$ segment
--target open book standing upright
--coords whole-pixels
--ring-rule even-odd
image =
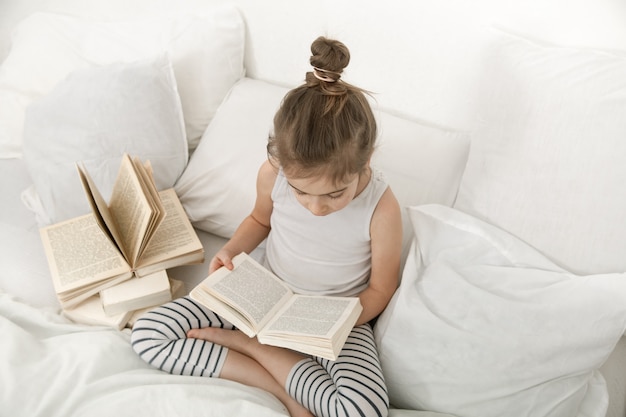
[[[240,330],[251,337],[256,336],[260,343],[283,347],[332,360],[336,359],[363,309],[357,297],[314,296],[294,294],[284,282],[245,253],[241,253],[233,258],[234,269],[231,271],[224,267],[215,271],[191,291],[190,297],[228,320]]]
[[[75,305],[104,289],[117,284],[135,275],[139,277],[179,265],[203,262],[204,250],[174,190],[157,191],[149,164],[145,166],[137,159],[124,154],[108,206],[84,168],[78,167],[79,175],[92,209],[92,213],[39,229],[59,301],[64,308]]]

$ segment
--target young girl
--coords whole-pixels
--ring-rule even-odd
[[[341,42],[320,37],[311,45],[313,71],[306,74],[306,83],[286,95],[274,119],[274,132],[268,143],[269,158],[260,168],[257,180],[257,199],[252,212],[242,223],[233,236],[210,262],[209,273],[222,266],[233,269],[231,258],[241,252],[250,252],[266,239],[265,265],[298,293],[360,297],[363,310],[338,359],[334,362],[285,349],[261,344],[233,328],[231,324],[187,297],[171,302],[144,315],[135,325],[132,336],[132,346],[143,359],[162,370],[177,374],[217,376],[265,389],[282,401],[292,416],[387,416],[388,399],[371,327],[368,323],[382,312],[397,287],[401,248],[401,220],[399,206],[393,194],[378,172],[370,167],[377,131],[372,111],[363,91],[342,81],[340,77],[350,58],[349,51]]]

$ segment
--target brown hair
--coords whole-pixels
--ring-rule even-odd
[[[373,152],[377,133],[375,119],[364,90],[344,82],[340,78],[343,71],[350,61],[349,49],[340,41],[319,37],[312,44],[310,62],[314,69],[306,74],[306,80],[304,84],[288,92],[274,118],[274,133],[270,136],[267,147],[270,160],[277,162],[288,175],[303,178],[320,175],[326,175],[337,184],[349,176],[361,172],[366,166]]]

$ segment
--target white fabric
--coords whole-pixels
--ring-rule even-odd
[[[4,381],[0,393],[2,412],[15,417],[129,416],[138,417],[170,416],[190,413],[196,416],[259,416],[274,417],[287,415],[281,403],[271,395],[261,390],[220,379],[176,376],[155,369],[140,359],[130,346],[129,334],[108,328],[75,325],[58,315],[35,309],[16,301],[9,295],[0,292],[0,331],[4,337],[0,347],[0,380]]]
[[[0,332],[3,336],[0,346],[0,379],[3,383],[0,398],[3,413],[16,417],[77,417],[81,416],[100,417],[163,417],[175,415],[191,415],[200,417],[247,416],[272,417],[288,417],[287,411],[277,399],[265,391],[222,379],[172,375],[155,369],[139,358],[130,346],[129,331],[120,332],[107,327],[75,325],[61,316],[46,310],[33,308],[0,291]],[[402,410],[391,410],[389,417],[447,417],[437,413]]]
[[[0,289],[4,290],[16,295],[32,304],[56,311],[58,306],[34,220],[19,201],[19,192],[29,181],[22,160],[0,160],[0,188],[5,198],[0,206],[0,262],[3,266],[3,271],[0,275]],[[0,349],[17,350],[30,350],[32,345],[42,344],[40,334],[48,334],[55,329],[46,322],[39,322],[40,313],[33,309],[27,308],[25,314],[30,320],[19,325],[23,330],[14,329],[21,336],[14,338],[12,333],[2,340],[9,344],[1,344]],[[616,406],[610,416],[622,416],[623,404],[619,405],[623,397],[624,387],[626,338],[622,338],[621,348],[603,367],[603,372],[614,390]],[[198,388],[191,386],[184,388],[177,381],[154,374],[136,378],[138,386],[157,379],[162,388],[154,386],[149,389],[159,390],[158,394],[171,399],[166,405],[159,403],[166,411],[179,406],[178,398],[186,399],[198,392]],[[177,267],[168,272],[170,276],[185,281],[187,288],[191,288],[207,275],[208,259],[204,265],[197,265]],[[0,378],[4,381],[23,382],[24,366],[29,368],[32,358],[21,364],[7,360],[16,357],[4,355],[3,350],[0,354],[6,361],[1,361]],[[3,402],[15,416],[31,417],[32,398],[27,390],[21,390],[18,396],[10,401]],[[85,379],[102,369],[99,364],[90,360],[86,351],[81,351],[87,338],[94,334],[80,336],[82,342],[76,348],[80,353],[80,363],[89,363],[80,370],[72,368],[72,379],[80,372]],[[44,368],[60,354],[68,349],[72,349],[76,339],[65,337],[63,342],[59,337],[55,337],[55,355],[46,350],[46,358],[36,364],[44,363]],[[224,239],[199,231],[199,235],[203,242],[209,259],[224,243]],[[242,393],[229,388],[228,392],[220,391],[214,394],[206,394],[208,402],[221,395],[225,395],[225,401],[232,405],[235,400],[247,395],[247,389]],[[401,410],[391,410],[390,416],[434,416],[438,413]],[[109,346],[104,339],[97,337],[88,349],[95,349],[96,354]],[[36,389],[38,393],[48,392],[49,386],[46,379],[32,379],[29,384],[37,382]],[[103,413],[111,411],[116,412],[129,405],[121,402],[103,408]],[[6,312],[22,311],[23,306],[17,307],[12,304],[0,312],[0,316],[9,317]],[[61,403],[62,399],[44,396],[46,403]],[[2,387],[8,387],[10,393],[16,393],[19,385],[8,384]],[[103,388],[103,382],[96,383],[91,393],[96,396],[99,388]],[[148,387],[136,388],[125,385],[129,390],[134,389],[140,396]],[[400,342],[411,347],[414,343],[414,339],[407,337]],[[83,394],[76,394],[81,398],[72,397],[73,404],[82,403]],[[34,321],[41,324],[34,333],[30,323]],[[111,378],[113,386],[121,381],[114,374]],[[228,414],[217,414],[223,411],[222,407],[217,407],[215,417]],[[17,406],[24,407],[24,415],[15,410]],[[413,335],[415,331],[407,327],[407,335]],[[107,356],[116,365],[117,357]],[[164,392],[171,383],[173,389],[169,392]],[[74,327],[66,329],[68,333],[74,333]],[[246,410],[253,415],[256,410]],[[128,373],[124,373],[122,378],[127,378]],[[106,398],[117,398],[116,394]],[[124,361],[129,358],[123,354]],[[109,374],[103,373],[103,379]],[[124,379],[123,383],[128,383],[128,379]],[[67,341],[68,347],[62,346]],[[0,389],[0,397],[4,393]],[[121,412],[117,415],[127,415]],[[154,415],[159,416],[153,409]]]
[[[400,288],[376,325],[376,338],[392,404],[399,407],[439,411],[465,417],[596,417],[606,415],[608,398],[605,381],[598,370],[615,347],[626,327],[626,273],[577,276],[559,268],[540,253],[508,233],[452,208],[439,205],[426,205],[410,209],[416,238],[405,267]]]
[[[43,249],[37,225],[33,214],[26,209],[20,199],[20,194],[23,189],[32,183],[22,159],[6,159],[0,161],[0,188],[2,195],[2,204],[0,204],[0,264],[2,268],[0,275],[0,291],[5,291],[26,301],[31,305],[38,307],[44,307],[55,310],[60,308],[53,285],[47,261]]]
[[[260,81],[244,78],[236,84],[228,94],[191,157],[188,165],[175,187],[182,204],[195,227],[225,237],[230,237],[245,217],[251,212],[256,196],[256,176],[261,165],[267,158],[266,146],[274,115],[288,89]]]
[[[449,127],[434,125],[424,121],[406,119],[379,110],[376,113],[379,131],[377,146],[372,158],[372,164],[381,170],[402,208],[431,203],[437,203],[450,206],[454,203],[459,185],[464,172],[470,148],[470,132],[456,130]],[[413,235],[413,230],[404,210],[402,210],[403,234],[403,248],[402,263],[406,257]]]
[[[227,5],[193,13],[174,13],[170,16],[119,20],[103,20],[82,18],[50,13],[34,13],[19,24],[13,34],[11,51],[0,68],[0,158],[20,157],[25,107],[33,100],[46,94],[58,83],[74,70],[95,66],[153,58],[166,52],[171,56],[181,98],[189,147],[193,149],[227,91],[243,74],[244,26],[241,16],[235,6]]]
[[[341,296],[356,296],[366,288],[369,282],[371,267],[371,245],[370,226],[372,216],[381,197],[388,187],[381,173],[372,168],[371,179],[362,192],[341,210],[324,216],[316,216],[298,202],[292,189],[282,171],[279,172],[272,191],[273,209],[270,221],[271,229],[266,241],[266,256],[267,266],[290,286],[294,292],[302,294],[334,295]]]
[[[9,34],[18,21],[34,10],[58,11],[74,15],[85,15],[111,19],[142,17],[157,14],[175,15],[183,11],[196,12],[216,3],[234,3],[244,16],[246,25],[246,73],[252,78],[292,85],[302,81],[307,67],[308,51],[311,41],[321,34],[336,36],[349,46],[353,59],[345,74],[351,82],[376,93],[378,101],[383,108],[396,111],[410,118],[423,118],[447,126],[469,129],[475,105],[475,85],[480,72],[481,59],[478,53],[482,47],[484,27],[495,22],[556,42],[626,50],[626,19],[623,2],[618,0],[573,1],[569,0],[474,0],[392,1],[332,0],[315,1],[315,7],[304,7],[299,1],[271,0],[260,1],[242,0],[180,0],[176,1],[132,0],[53,0],[3,0],[0,15],[0,61],[4,58],[9,46]]]
[[[229,238],[240,223],[250,212],[254,204],[256,175],[260,166],[267,158],[266,151],[267,137],[272,127],[273,117],[288,89],[261,81],[244,78],[230,92],[203,136],[200,144],[191,157],[188,166],[176,185],[176,189],[189,216],[196,227]],[[377,110],[376,114],[380,133],[377,147],[371,163],[382,171],[402,206],[430,203],[452,204],[465,166],[469,149],[469,133],[463,132],[418,121],[412,121]],[[410,228],[407,220],[405,231],[406,242],[410,241]]]
[[[159,190],[171,187],[183,171],[188,159],[182,111],[171,63],[165,55],[153,60],[94,67],[75,71],[44,97],[32,103],[28,108],[24,130],[23,157],[44,211],[36,211],[40,225],[53,223],[88,213],[90,209],[76,169],[76,162],[82,163],[94,180],[104,198],[108,201],[120,165],[122,153],[126,152],[152,164],[155,181]]]
[[[626,272],[626,196],[626,139],[626,55],[599,50],[559,47],[494,30],[492,47],[485,58],[484,80],[470,156],[455,207],[484,219],[518,236],[567,269],[579,273]]]

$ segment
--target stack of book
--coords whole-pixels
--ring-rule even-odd
[[[131,327],[140,316],[151,309],[174,299],[184,296],[186,292],[182,281],[169,279],[165,270],[164,270],[139,278],[135,277],[102,291],[98,294],[91,296],[77,305],[63,310],[64,315],[74,322],[93,325],[105,325],[120,329],[127,327]]]
[[[172,297],[172,287],[165,271],[175,266],[204,262],[204,249],[184,210],[173,188],[157,192],[149,162],[145,163],[124,153],[109,203],[105,201],[85,168],[77,166],[80,179],[92,209],[91,213],[42,228],[40,232],[58,299],[64,312],[78,321],[92,321],[115,323],[115,327],[131,317],[133,311],[169,301]]]

